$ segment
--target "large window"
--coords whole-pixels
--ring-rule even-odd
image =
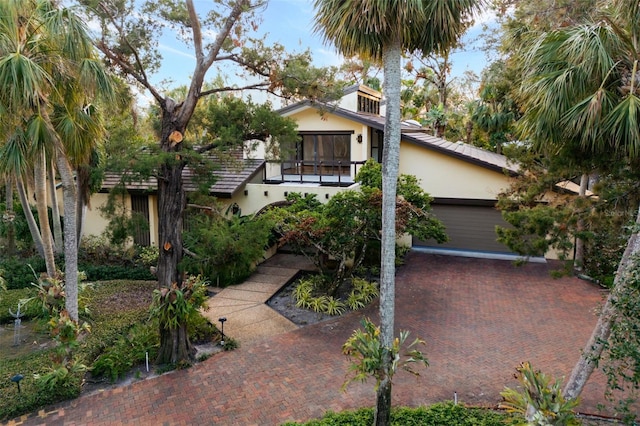
[[[346,132],[344,133],[300,133],[300,139],[296,145],[295,151],[290,153],[289,160],[285,162],[284,172],[288,174],[336,175],[337,174],[349,174],[350,168],[350,154],[351,136],[352,132]]]

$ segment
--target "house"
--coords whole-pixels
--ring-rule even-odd
[[[221,202],[238,207],[244,215],[253,213],[270,204],[284,200],[288,193],[316,194],[319,201],[326,201],[338,192],[359,187],[354,179],[359,167],[370,157],[381,162],[383,149],[384,107],[381,93],[361,85],[355,85],[348,88],[337,106],[330,107],[303,101],[286,106],[278,111],[281,115],[294,119],[298,124],[299,139],[287,155],[277,161],[266,160],[260,152],[246,153],[241,161],[223,166],[217,171],[218,181],[211,189]],[[410,241],[415,246],[498,254],[508,252],[506,247],[496,242],[495,225],[506,225],[495,205],[498,193],[509,185],[511,177],[518,174],[518,166],[509,163],[504,156],[460,142],[454,143],[433,136],[416,122],[403,122],[400,152],[400,173],[417,175],[424,190],[434,198],[433,213],[446,224],[450,241],[442,246],[430,241]],[[149,235],[136,235],[136,243],[157,244],[157,218],[155,182],[128,185],[130,196],[127,202],[130,209],[148,217],[150,227]],[[105,220],[97,217],[95,208],[87,217],[86,233],[100,234],[106,225]],[[94,196],[93,205],[98,207],[106,198],[106,192],[115,185],[117,176],[107,176],[103,185],[103,192]]]

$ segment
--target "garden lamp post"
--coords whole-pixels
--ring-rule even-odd
[[[226,317],[222,317],[218,319],[221,324],[221,332],[222,336],[221,341],[221,345],[224,346],[224,338],[225,340],[224,333],[224,324],[227,320],[227,318]]]

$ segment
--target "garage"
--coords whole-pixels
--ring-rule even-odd
[[[495,230],[496,225],[505,226],[509,225],[502,219],[501,212],[494,208],[492,200],[482,203],[475,203],[477,205],[436,203],[432,205],[432,213],[445,224],[449,242],[440,245],[433,240],[423,241],[413,238],[413,246],[432,247],[442,249],[504,253],[510,253],[509,249],[496,241],[497,237]]]

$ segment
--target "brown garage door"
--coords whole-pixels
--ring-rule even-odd
[[[413,239],[413,246],[427,246],[439,248],[509,253],[509,249],[496,241],[497,236],[495,232],[496,225],[507,226],[498,210],[490,206],[449,205],[435,204],[432,207],[434,215],[445,224],[449,241],[444,244],[437,244],[434,240],[424,241]]]

